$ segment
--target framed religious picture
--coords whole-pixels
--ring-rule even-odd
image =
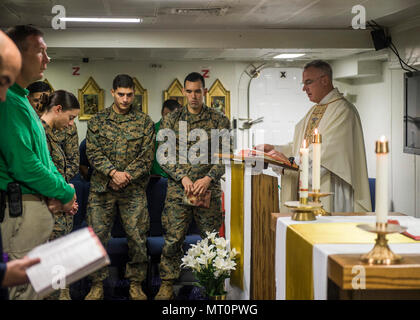
[[[206,96],[206,105],[210,107],[215,108],[226,115],[230,120],[230,91],[226,90],[218,78],[213,84],[209,90]]]
[[[148,93],[146,88],[145,90],[135,76],[133,79],[135,86],[135,95],[133,103],[134,106],[143,112],[143,113],[148,114]]]
[[[78,96],[80,105],[80,109],[79,120],[88,120],[99,111],[104,110],[104,90],[99,87],[95,80],[90,76],[88,80],[85,84],[82,89],[78,89]]]
[[[55,91],[55,90],[51,84],[46,77],[43,81],[44,83],[48,84],[51,89],[51,93]]]
[[[171,99],[175,100],[179,102],[181,106],[185,106],[187,102],[186,98],[183,94],[182,91],[183,87],[181,83],[180,83],[178,79],[175,79],[171,84],[168,89],[164,91],[164,101]]]

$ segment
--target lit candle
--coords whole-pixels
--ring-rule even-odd
[[[376,217],[377,223],[387,223],[388,211],[388,154],[389,150],[388,146],[388,142],[384,136],[382,136],[379,141],[376,141],[376,146],[375,150],[376,154],[376,171],[375,200],[375,205]]]
[[[322,136],[318,133],[318,129],[316,128],[313,135],[312,142],[313,150],[312,171],[312,190],[315,192],[320,192],[320,183],[321,151]]]
[[[300,196],[301,200],[303,198],[307,199],[308,197],[308,171],[309,157],[308,159],[309,150],[307,147],[306,139],[304,139],[302,148],[300,150],[301,168],[299,185],[300,187]]]

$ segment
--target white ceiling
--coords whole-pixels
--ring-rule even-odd
[[[49,48],[48,55],[57,60],[72,60],[76,58],[90,57],[94,57],[94,60],[112,60],[159,61],[180,61],[187,60],[191,61],[204,60],[227,61],[241,61],[245,62],[256,61],[273,61],[272,57],[280,53],[304,51],[306,53],[302,60],[312,60],[317,59],[334,60],[367,51],[371,51],[371,49],[337,49],[330,51],[323,49],[288,50],[273,48],[275,49],[208,49],[156,48],[152,49],[146,48]]]
[[[186,29],[190,28],[213,29],[224,29],[228,28],[243,29],[280,28],[351,28],[352,12],[352,6],[360,4],[365,7],[368,20],[386,21],[390,27],[399,22],[392,18],[393,15],[399,15],[399,20],[420,14],[420,0],[414,0],[186,0],[182,1],[164,0],[64,0],[57,1],[41,0],[2,0],[0,6],[0,26],[6,26],[25,23],[30,23],[43,27],[49,27],[52,15],[51,11],[52,5],[59,4],[65,6],[67,16],[86,16],[143,17],[144,23],[135,27],[141,29]],[[218,8],[226,8],[226,12],[218,16],[204,12],[199,14],[185,15],[171,13],[177,8],[205,9]],[[73,23],[71,27],[83,27],[88,26]]]
[[[352,7],[361,3],[366,9],[366,20],[373,19],[382,25],[394,27],[404,22],[420,19],[420,0],[185,0],[181,1],[167,0],[50,0],[0,0],[0,27],[5,28],[13,25],[30,23],[51,32],[52,7],[56,4],[64,5],[67,16],[97,17],[101,16],[124,17],[140,17],[144,20],[143,24],[111,26],[120,31],[120,38],[117,44],[112,48],[101,47],[89,48],[86,43],[82,45],[72,34],[71,47],[62,44],[50,45],[49,54],[56,60],[86,57],[94,59],[147,60],[220,60],[245,61],[267,61],[280,52],[303,51],[307,53],[305,60],[316,58],[332,60],[367,51],[374,50],[371,43],[355,48],[344,44],[335,45],[341,38],[332,39],[321,48],[309,48],[303,45],[308,37],[302,33],[302,45],[291,48],[287,45],[287,41],[277,44],[252,47],[252,43],[246,47],[226,47],[226,44],[210,48],[198,43],[196,47],[180,48],[167,47],[163,42],[153,47],[147,45],[143,48],[124,48],[124,31],[136,32],[140,35],[144,32],[156,31],[158,36],[166,31],[179,31],[174,36],[185,36],[185,31],[205,30],[214,32],[222,40],[227,30],[261,31],[262,38],[266,29],[277,30],[291,29],[295,30],[314,29],[319,33],[319,29],[338,30],[350,30],[353,16]],[[68,23],[66,31],[90,32],[92,24]],[[174,14],[175,9],[194,9],[192,15]],[[106,33],[111,25],[102,25],[101,33]],[[202,11],[221,8],[220,14],[214,14],[210,11]],[[203,37],[202,42],[207,42]]]

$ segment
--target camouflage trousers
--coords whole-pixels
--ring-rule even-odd
[[[87,224],[91,226],[105,248],[111,236],[111,232],[116,212],[115,207],[117,204],[120,211],[122,225],[127,236],[128,246],[128,261],[126,267],[125,277],[133,281],[142,281],[146,278],[147,268],[147,261],[146,239],[149,228],[149,216],[147,208],[146,190],[137,188],[136,190],[110,191],[102,193],[90,191],[87,209]],[[109,274],[106,266],[91,275],[92,281],[97,282],[106,279]]]
[[[61,213],[53,214],[54,218],[54,224],[53,231],[49,239],[49,241],[59,238],[68,234],[72,231],[73,225],[73,216],[65,213],[63,212],[59,212]]]
[[[171,186],[169,181],[168,185],[167,196],[165,203],[165,208],[162,217],[162,225],[166,232],[164,236],[164,246],[162,252],[160,266],[160,276],[162,280],[175,280],[179,278],[181,269],[181,259],[184,255],[183,248],[183,244],[191,222],[193,217],[200,231],[200,237],[205,238],[207,232],[219,231],[222,223],[222,217],[220,191],[212,190],[211,202],[209,209],[190,206],[182,203],[183,190],[176,186]]]

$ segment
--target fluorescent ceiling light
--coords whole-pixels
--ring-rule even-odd
[[[282,53],[284,54],[280,54],[273,57],[275,59],[290,59],[300,57],[305,55],[305,53]]]
[[[143,20],[140,18],[103,18],[75,17],[64,17],[59,19],[62,21],[71,22],[89,22],[108,23],[141,23]]]

